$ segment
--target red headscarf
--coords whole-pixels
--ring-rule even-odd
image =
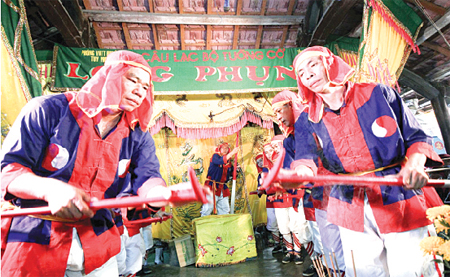
[[[120,103],[122,95],[122,76],[132,67],[137,67],[147,71],[150,75],[150,85],[147,91],[147,94],[141,105],[132,112],[124,112],[124,117],[133,130],[139,121],[141,128],[144,132],[148,130],[153,109],[153,89],[151,69],[147,61],[139,54],[130,51],[122,50],[116,51],[108,55],[104,66],[81,88],[76,97],[78,106],[88,116],[94,119],[96,124],[100,121],[102,112],[105,108],[117,108]]]
[[[263,158],[263,162],[264,164],[264,154],[262,153],[258,153],[254,158],[255,163],[257,168],[258,173],[261,173],[263,169],[263,168],[258,165],[258,159],[259,159]]]
[[[298,73],[300,64],[308,58],[316,56],[320,57],[323,63],[331,86],[337,86],[344,85],[350,78],[354,72],[353,68],[338,56],[334,55],[329,49],[321,46],[314,46],[305,49],[294,58],[293,65],[299,90],[299,96],[303,101],[303,103],[307,103],[309,107],[309,120],[317,123],[321,120],[324,106],[323,100],[320,96],[306,88],[301,82]]]
[[[292,108],[295,120],[296,120],[304,109],[305,107],[301,102],[301,100],[296,93],[293,92],[288,90],[284,90],[275,95],[275,96],[272,101],[272,109],[275,109],[284,105],[290,102],[292,103]],[[280,127],[282,128],[285,138],[286,137],[294,131],[294,126],[287,127],[282,123],[280,123]]]
[[[220,152],[221,148],[226,147],[228,147],[228,152],[226,153],[227,155],[230,151],[230,147],[228,143],[225,142],[221,144],[215,149],[215,153],[216,153],[220,155],[222,154]]]

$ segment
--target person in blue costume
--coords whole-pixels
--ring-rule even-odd
[[[231,180],[234,168],[231,161],[232,157],[239,151],[239,148],[235,148],[231,151],[228,143],[222,143],[216,148],[215,152],[211,158],[207,174],[207,178],[204,185],[209,187],[213,194],[213,203],[207,203],[202,206],[201,217],[209,215],[214,211],[217,215],[230,214],[230,208],[229,201],[230,191],[226,183]]]
[[[117,51],[108,55],[105,64],[79,91],[34,98],[21,111],[4,142],[1,155],[2,198],[17,207],[25,208],[48,205],[52,214],[48,216],[21,216],[13,218],[2,218],[2,276],[118,276],[116,256],[120,250],[120,235],[113,215],[109,209],[91,210],[89,203],[98,200],[134,195],[145,197],[170,195],[172,188],[168,189],[159,172],[159,162],[155,152],[155,143],[148,131],[154,102],[151,68],[142,55],[128,51]],[[168,201],[151,204],[157,207],[167,205]]]
[[[290,166],[300,176],[314,176],[317,172],[320,160],[324,168],[333,174],[369,176],[378,176],[397,175],[403,182],[403,186],[391,186],[376,184],[361,186],[341,184],[333,186],[328,199],[327,220],[339,227],[345,263],[347,266],[346,275],[354,277],[354,271],[348,268],[355,263],[356,276],[439,276],[438,267],[431,256],[424,257],[418,243],[435,230],[426,216],[426,208],[442,204],[433,187],[424,187],[428,178],[423,167],[443,162],[433,150],[430,138],[424,132],[417,121],[402,101],[398,93],[390,87],[374,83],[354,83],[349,80],[354,70],[339,57],[331,53],[327,48],[316,46],[303,50],[295,59],[293,63],[301,99],[307,107],[299,116],[295,124],[295,137],[296,143],[295,160]],[[319,153],[318,148],[322,149],[323,154]],[[292,187],[287,182],[285,187]]]
[[[269,196],[273,196],[275,194],[268,194],[267,191],[258,190],[258,197],[262,197],[263,194],[266,194],[266,207],[267,221],[266,228],[271,234],[274,243],[274,247],[272,250],[272,254],[278,253],[283,251],[281,236],[280,232],[278,228],[275,214],[274,205],[274,201],[271,201]],[[263,146],[263,152],[258,154],[255,158],[256,163],[258,171],[257,185],[258,189],[262,184],[262,175],[267,173],[269,169],[273,166],[272,156],[273,152],[273,148],[271,143],[268,143]],[[281,200],[274,200],[278,202]]]

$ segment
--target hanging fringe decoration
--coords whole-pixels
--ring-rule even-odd
[[[266,129],[273,129],[273,121],[270,119],[264,119],[259,115],[251,111],[246,110],[237,118],[237,122],[228,126],[208,127],[210,126],[186,127],[181,124],[176,124],[174,119],[171,118],[167,113],[163,112],[163,114],[155,120],[155,124],[150,129],[150,133],[154,135],[159,132],[162,128],[167,127],[171,129],[178,137],[189,139],[203,139],[224,137],[235,133],[242,129],[248,122],[254,123]]]
[[[409,44],[412,50],[420,55],[420,50],[419,48],[414,42],[413,36],[409,32],[392,14],[383,4],[376,0],[368,0],[368,4],[373,10],[374,11],[380,14],[387,23]]]
[[[373,79],[373,80],[377,82],[382,83],[388,86],[395,86],[399,94],[401,90],[399,85],[396,79],[394,80],[391,75],[387,63],[384,67],[378,57],[378,64],[379,65],[374,68],[370,62],[367,63],[368,70],[370,75]]]

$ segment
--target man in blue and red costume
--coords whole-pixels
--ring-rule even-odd
[[[403,187],[387,186],[379,184],[368,185],[364,187],[351,185],[334,185],[330,193],[328,204],[328,220],[339,226],[343,248],[347,275],[353,276],[353,270],[348,269],[353,257],[357,276],[420,276],[423,272],[429,276],[439,276],[438,273],[430,274],[437,267],[429,257],[424,257],[419,248],[420,241],[434,231],[426,217],[425,210],[431,206],[441,204],[434,188],[424,187],[428,178],[423,166],[441,162],[440,158],[433,150],[430,137],[425,134],[398,94],[391,88],[384,85],[372,83],[362,83],[358,84],[348,81],[353,72],[351,67],[324,47],[315,46],[305,49],[294,59],[294,68],[297,78],[301,98],[308,107],[299,117],[295,124],[295,135],[296,145],[295,160],[290,167],[300,176],[312,176],[317,173],[318,159],[322,158],[323,166],[332,173],[371,176],[397,175],[403,179]],[[323,157],[319,157],[314,135],[323,150]]]
[[[214,211],[217,215],[228,214],[230,213],[230,208],[228,198],[230,195],[230,191],[226,183],[231,179],[233,171],[233,166],[230,159],[240,150],[237,147],[230,151],[230,147],[228,143],[221,143],[216,149],[211,159],[207,174],[207,178],[204,185],[209,187],[213,194],[214,199],[213,203],[207,203],[202,206],[201,217],[209,215]]]
[[[272,108],[278,120],[280,129],[282,130],[285,137],[283,144],[286,151],[286,156],[290,158],[289,166],[295,158],[295,146],[296,142],[294,136],[294,125],[296,120],[305,107],[301,102],[297,94],[288,90],[284,90],[275,95],[272,101]],[[309,193],[305,193],[305,190],[301,189],[296,189],[287,191],[292,195],[297,197],[292,199],[292,207],[296,213],[293,219],[289,220],[296,222],[297,228],[297,233],[293,233],[294,243],[301,245],[303,245],[310,257],[321,257],[321,248],[320,237],[313,227],[307,216],[306,211],[309,211],[304,205],[308,203]],[[311,276],[317,273],[312,263],[311,266],[303,271],[303,276]]]
[[[305,248],[310,256],[316,258],[316,257],[324,259],[324,264],[328,265],[329,269],[333,271],[332,262],[329,255],[334,256],[334,263],[338,263],[334,268],[336,275],[345,276],[345,265],[340,240],[338,227],[326,221],[321,213],[324,208],[326,220],[326,213],[327,195],[323,194],[323,187],[314,187],[306,190],[302,201],[305,217],[309,224],[309,228],[313,243],[309,243]],[[295,160],[295,151],[294,126],[295,122],[303,110],[306,106],[301,103],[301,99],[293,92],[285,90],[277,94],[272,101],[272,107],[280,123],[280,127],[288,137],[285,142],[286,155],[291,155]],[[328,174],[329,172],[323,168],[321,160],[318,158],[318,171],[322,174]],[[304,272],[304,276],[308,276],[315,271],[312,263],[311,266]],[[340,274],[336,273],[339,267]],[[316,215],[318,219],[316,223]],[[323,240],[321,235],[323,232]],[[327,187],[325,191],[330,188]]]
[[[269,200],[269,195],[275,195],[273,194],[268,194],[266,191],[258,190],[258,197],[262,197],[263,194],[266,194],[266,209],[267,219],[266,228],[271,234],[272,238],[274,242],[274,247],[272,250],[272,254],[278,253],[283,251],[282,242],[279,231],[276,218],[274,206],[274,201]],[[257,183],[258,189],[262,184],[262,175],[267,173],[273,166],[272,156],[274,152],[273,148],[271,143],[267,143],[263,145],[263,152],[259,154],[255,157],[258,173]]]
[[[15,122],[3,145],[1,162],[2,176],[2,195],[4,199],[21,208],[48,205],[52,212],[51,216],[23,216],[10,219],[2,219],[2,276],[118,276],[116,257],[120,250],[120,237],[111,212],[105,209],[94,211],[89,208],[89,202],[109,198],[133,195],[145,197],[165,195],[170,192],[159,172],[159,162],[155,154],[155,144],[148,131],[153,105],[153,90],[151,71],[148,63],[141,55],[127,51],[116,51],[108,56],[104,65],[79,91],[35,98],[26,105]],[[155,206],[162,206],[168,203],[154,203]]]

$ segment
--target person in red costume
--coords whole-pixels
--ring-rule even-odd
[[[230,208],[228,198],[230,195],[230,191],[227,185],[228,181],[231,179],[233,171],[233,167],[231,159],[240,149],[236,147],[231,151],[228,143],[223,143],[217,147],[215,152],[211,158],[205,183],[205,187],[209,187],[211,192],[213,193],[214,199],[213,204],[209,203],[202,205],[201,217],[209,215],[214,211],[217,215],[230,214]]]
[[[291,157],[290,161],[292,162],[295,156],[294,124],[299,115],[305,107],[301,102],[297,94],[288,90],[283,90],[276,95],[272,101],[272,107],[279,123],[279,126],[285,137],[283,141],[283,145],[288,157]],[[303,209],[309,193],[305,193],[304,189],[298,190],[287,190],[298,197],[293,199],[292,206],[296,214],[288,216],[278,213],[277,217],[283,218],[284,217],[291,226],[295,221],[296,231],[293,235],[294,241],[299,247],[303,246],[307,252],[311,257],[321,256],[320,237],[316,238],[318,234],[314,233],[306,214],[307,209]],[[313,265],[302,271],[302,276],[311,276],[317,273]],[[315,253],[315,247],[317,251]]]
[[[295,124],[295,138],[296,142],[295,159],[291,166],[299,176],[315,176],[319,167],[319,160],[327,171],[333,174],[346,174],[366,176],[377,176],[396,175],[403,180],[404,187],[389,186],[378,184],[359,186],[341,184],[333,186],[328,199],[327,220],[339,226],[347,275],[354,276],[354,271],[348,267],[355,264],[356,276],[439,276],[438,267],[431,256],[424,257],[419,247],[419,242],[431,232],[435,232],[425,213],[426,209],[442,203],[433,188],[425,187],[428,177],[424,170],[425,163],[428,166],[442,162],[431,146],[431,138],[426,135],[415,118],[404,104],[396,91],[390,87],[374,83],[354,83],[349,80],[354,70],[339,57],[331,53],[326,47],[314,46],[304,50],[295,58],[293,63],[301,99],[307,107],[299,116]],[[287,188],[293,184],[286,183]]]
[[[153,88],[151,70],[147,61],[139,54],[128,51],[117,51],[108,55],[105,64],[79,91],[34,98],[25,106],[12,127],[3,144],[1,162],[2,192],[3,200],[22,208],[49,205],[52,216],[23,216],[12,218],[2,218],[2,276],[118,276],[116,257],[120,250],[120,238],[113,213],[108,209],[90,210],[90,201],[134,195],[145,197],[170,195],[173,188],[167,188],[159,172],[159,162],[155,154],[155,144],[148,131],[153,107]],[[164,202],[151,204],[158,207],[171,203]]]
[[[266,191],[258,190],[258,197],[260,197],[264,194],[266,194],[266,208],[267,220],[266,229],[271,232],[272,238],[274,242],[274,247],[272,250],[272,254],[278,253],[283,251],[281,236],[279,229],[278,229],[274,206],[274,201],[269,200],[269,196]],[[267,143],[263,145],[263,152],[259,154],[255,158],[256,162],[258,171],[258,180],[257,178],[258,189],[262,184],[262,176],[267,173],[269,169],[273,167],[273,163],[272,158],[274,151],[273,147],[271,143]]]

